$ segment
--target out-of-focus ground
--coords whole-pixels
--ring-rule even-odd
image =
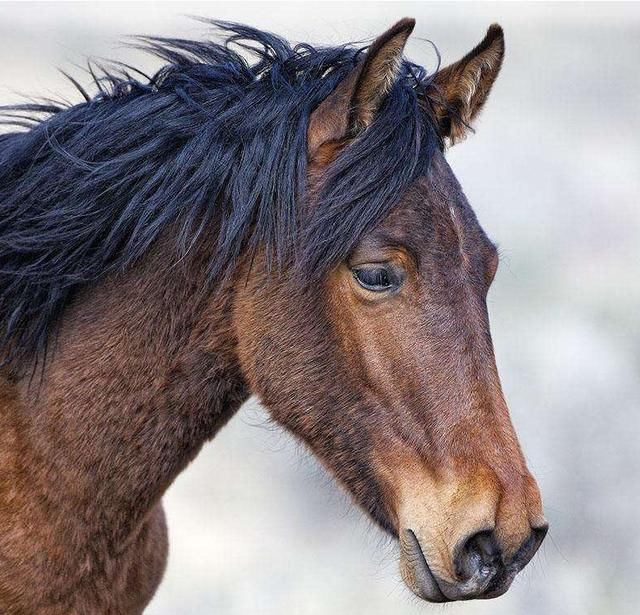
[[[617,615],[636,613],[640,599],[640,136],[640,4],[351,4],[256,4],[218,3],[0,4],[0,102],[18,101],[15,91],[38,95],[62,94],[78,99],[55,67],[71,69],[87,55],[113,57],[151,68],[154,62],[119,44],[127,34],[140,33],[200,37],[206,28],[180,15],[195,14],[245,22],[283,34],[292,39],[331,44],[373,37],[405,14],[419,20],[407,55],[433,68],[435,53],[420,37],[435,41],[447,63],[463,55],[480,40],[490,22],[501,22],[507,37],[506,63],[474,136],[451,151],[448,157],[487,232],[501,245],[502,263],[489,299],[497,358],[512,416],[531,467],[541,486],[551,531],[540,552],[506,595],[494,601],[449,605],[450,614]],[[270,423],[256,402],[250,402],[170,489],[165,498],[172,548],[166,578],[148,611],[149,615],[244,614],[402,615],[441,611],[412,597],[399,579],[395,547],[356,511],[306,452]]]

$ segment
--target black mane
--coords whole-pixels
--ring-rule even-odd
[[[213,22],[224,34],[221,42],[144,38],[144,46],[168,64],[148,79],[131,68],[114,65],[93,78],[99,93],[92,97],[81,89],[86,101],[72,106],[50,103],[4,107],[6,122],[25,127],[23,131],[0,135],[0,364],[45,348],[48,333],[76,288],[125,268],[142,255],[167,225],[178,221],[180,246],[186,251],[213,218],[221,227],[211,273],[222,272],[246,249],[264,245],[270,260],[277,268],[292,258],[318,275],[346,257],[364,233],[383,218],[415,177],[425,172],[432,153],[440,144],[430,121],[417,102],[429,82],[425,70],[405,61],[402,74],[373,125],[341,154],[328,171],[327,181],[311,219],[300,225],[298,204],[304,196],[306,177],[306,139],[309,114],[359,61],[363,49],[352,45],[318,49],[304,43],[293,47],[277,36],[241,25]]]

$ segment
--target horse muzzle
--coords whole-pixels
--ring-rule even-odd
[[[412,592],[424,600],[439,603],[459,600],[484,599],[498,597],[507,591],[516,575],[531,559],[537,551],[547,532],[548,526],[545,524],[532,530],[529,536],[513,556],[505,561],[493,531],[480,531],[462,541],[453,556],[454,579],[448,580],[438,575],[428,563],[420,544],[414,532],[408,528],[400,532],[401,555],[400,568],[403,579]]]

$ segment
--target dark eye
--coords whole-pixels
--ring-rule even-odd
[[[369,291],[378,292],[383,292],[395,290],[402,284],[402,274],[389,264],[371,264],[359,266],[352,268],[353,275],[358,284]]]

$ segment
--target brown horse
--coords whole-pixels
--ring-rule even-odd
[[[160,498],[172,482],[251,394],[257,395],[276,421],[303,440],[353,498],[382,528],[400,540],[402,577],[416,595],[433,602],[499,596],[534,555],[546,532],[539,491],[527,468],[511,423],[495,366],[485,298],[498,266],[498,253],[479,225],[442,153],[463,137],[486,100],[503,60],[504,40],[500,26],[491,26],[484,40],[463,59],[431,75],[401,56],[415,22],[404,18],[366,49],[294,47],[273,35],[228,23],[226,44],[147,38],[147,45],[169,62],[155,77],[139,80],[111,71],[95,77],[100,92],[77,106],[25,105],[5,111],[28,129],[0,136],[0,310],[4,362],[0,376],[0,612],[15,615],[127,614],[143,612],[163,576],[168,537]],[[258,57],[252,65],[231,44],[249,45]]]

